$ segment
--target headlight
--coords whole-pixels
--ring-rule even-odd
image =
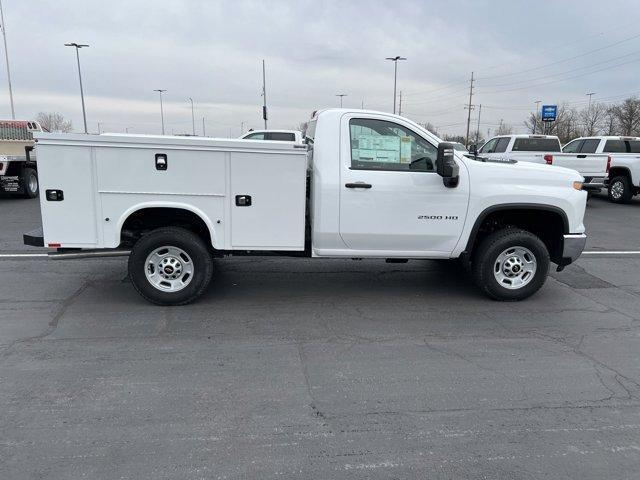
[[[583,182],[579,181],[574,181],[573,184],[573,188],[577,190],[582,190],[583,184]]]

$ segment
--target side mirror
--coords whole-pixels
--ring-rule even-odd
[[[451,143],[443,142],[438,145],[438,150],[436,164],[436,171],[443,179],[443,184],[448,188],[453,188],[458,185],[459,177],[459,168],[454,158],[454,149]]]
[[[469,153],[476,157],[478,156],[478,148],[477,144],[471,144],[469,147]]]

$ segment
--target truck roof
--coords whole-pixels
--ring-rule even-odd
[[[43,132],[34,132],[34,137],[38,143],[68,143],[73,144],[80,143],[92,145],[108,144],[137,145],[146,145],[197,147],[204,149],[237,150],[255,151],[264,150],[274,151],[273,150],[302,152],[301,146],[288,141],[268,141],[204,137],[137,134],[115,133],[92,134],[49,133]]]
[[[633,140],[635,141],[640,140],[640,137],[630,136],[582,136],[584,137],[579,137],[573,140],[586,139],[611,140]]]
[[[496,135],[492,138],[500,137],[519,138],[529,138],[550,139],[557,139],[558,137],[554,135],[531,134],[508,134],[506,135]]]

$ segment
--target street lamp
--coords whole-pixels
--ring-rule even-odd
[[[163,104],[162,93],[168,91],[165,89],[155,89],[153,90],[159,93],[160,103],[161,120],[162,134],[163,135],[165,134],[164,117],[163,108]]]
[[[398,61],[407,60],[407,58],[399,56],[394,56],[396,57],[386,57],[386,60],[389,60],[394,62],[394,85],[393,106],[393,112],[395,115],[396,111],[396,96],[397,74],[397,63]]]
[[[343,106],[343,97],[347,96],[347,94],[337,94],[334,96],[340,97],[340,108],[344,107]]]
[[[85,44],[71,43],[67,43],[63,45],[70,47],[74,47],[76,52],[77,59],[77,63],[79,80],[83,117],[84,125],[84,131],[86,135],[88,132],[85,105],[81,72],[79,56],[79,48],[89,47],[89,45]]]
[[[536,109],[534,117],[533,126],[533,132],[534,136],[536,134],[537,118],[538,114],[540,111],[539,106],[542,101],[539,100],[534,102],[536,105]]]
[[[195,130],[195,125],[194,106],[194,102],[192,98],[190,97],[187,99],[189,100],[191,104],[192,122],[192,133],[194,137],[196,135]]]

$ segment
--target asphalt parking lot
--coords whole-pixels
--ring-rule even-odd
[[[640,200],[620,207],[599,196],[589,200],[586,221],[590,254],[551,278],[537,296],[520,303],[498,303],[485,298],[457,266],[419,260],[402,265],[373,261],[303,260],[279,258],[235,258],[216,261],[217,274],[205,299],[187,307],[163,308],[146,304],[126,280],[126,259],[56,261],[39,258],[0,258],[0,479],[273,478],[390,478],[637,479],[640,460],[640,254],[601,254],[610,250],[640,251]],[[25,253],[20,234],[39,224],[38,201],[0,199],[0,254]]]

